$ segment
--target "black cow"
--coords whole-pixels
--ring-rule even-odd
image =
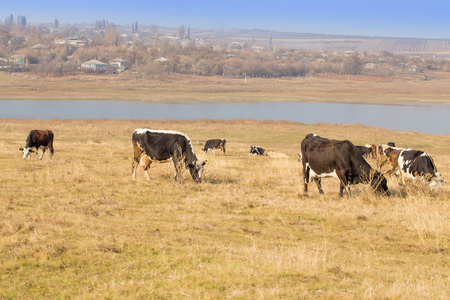
[[[174,177],[176,181],[179,177],[184,163],[184,167],[189,168],[191,176],[195,181],[200,182],[202,174],[206,161],[198,160],[195,154],[193,146],[189,137],[181,132],[171,131],[163,131],[147,129],[136,129],[132,135],[132,139],[134,151],[132,166],[132,176],[136,179],[136,170],[138,165],[142,165],[147,177],[150,181],[149,170],[151,163],[167,162],[173,160],[175,171]]]
[[[363,146],[356,146],[357,148],[360,152],[362,156],[367,158],[372,152],[372,148],[371,147]]]
[[[202,150],[206,152],[209,150],[214,154],[214,150],[212,149],[221,149],[222,151],[222,155],[224,155],[226,151],[226,140],[224,139],[213,139],[206,141],[204,148]]]
[[[304,175],[304,192],[308,193],[308,184],[309,180],[316,181],[320,193],[322,194],[321,178],[328,177],[334,177],[340,179],[340,185],[339,196],[343,196],[343,190],[346,189],[350,197],[350,190],[349,186],[352,184],[365,183],[370,183],[373,190],[380,194],[389,194],[386,180],[383,175],[378,172],[371,167],[362,156],[358,149],[348,140],[341,141],[335,140],[329,140],[314,134],[308,134],[301,143],[302,162]]]
[[[256,145],[251,145],[250,154],[255,155],[267,155],[267,151],[263,148],[259,147],[254,146]]]
[[[23,158],[29,158],[31,153],[35,151],[37,159],[41,160],[47,148],[51,151],[49,153],[51,159],[54,152],[53,143],[54,135],[51,130],[31,130],[26,140],[26,146],[18,149],[23,152]],[[40,149],[42,149],[42,153],[39,158],[38,151]]]
[[[402,183],[405,184],[405,178],[414,180],[417,177],[421,177],[425,179],[429,182],[433,181],[431,185],[442,182],[442,180],[432,157],[427,153],[423,151],[417,150],[407,149],[403,149],[398,155],[398,167],[400,171],[400,175],[402,179]]]

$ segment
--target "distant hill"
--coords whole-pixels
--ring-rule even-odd
[[[259,46],[269,46],[269,39],[272,38],[272,45],[274,49],[279,48],[301,50],[312,50],[333,52],[338,51],[356,51],[360,53],[365,51],[370,54],[385,51],[400,55],[434,57],[450,58],[450,39],[445,40],[437,39],[401,38],[372,37],[368,36],[350,36],[318,34],[283,32],[264,30],[246,30],[236,29],[228,30],[206,29],[197,28],[191,30],[191,36],[211,40],[231,42],[242,42],[253,43]]]

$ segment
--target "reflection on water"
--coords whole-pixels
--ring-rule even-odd
[[[279,102],[192,102],[163,102],[105,101],[45,101],[3,100],[0,104],[0,118],[37,118],[48,119],[53,118],[66,119],[94,119],[98,118],[119,119],[201,119],[205,118],[230,120],[235,119],[277,120],[298,121],[308,124],[323,123],[332,123],[336,124],[357,123],[369,126],[437,134],[450,134],[450,105],[433,104],[407,105],[373,105],[351,104]]]

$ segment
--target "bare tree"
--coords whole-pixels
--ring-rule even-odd
[[[184,39],[185,33],[185,27],[186,26],[182,25],[178,28],[178,31],[177,31],[179,39]]]

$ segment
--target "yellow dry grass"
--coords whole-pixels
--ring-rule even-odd
[[[384,78],[367,76],[336,75],[313,77],[287,78],[247,78],[227,78],[220,76],[208,77],[184,75],[174,75],[142,78],[139,74],[127,73],[116,75],[89,75],[81,73],[75,76],[55,77],[39,76],[38,80],[31,77],[11,76],[6,73],[0,73],[0,100],[118,100],[147,101],[286,101],[309,102],[370,103],[450,103],[450,77],[446,72],[426,74],[429,80],[424,80],[424,74],[401,77]]]
[[[419,298],[448,299],[450,295],[449,268],[449,185],[435,192],[418,185],[401,188],[392,177],[387,179],[393,197],[375,197],[366,186],[353,186],[353,198],[338,198],[338,182],[333,179],[323,179],[325,195],[319,195],[316,187],[311,185],[309,197],[302,194],[301,167],[296,159],[301,140],[308,133],[313,132],[325,137],[352,140],[357,144],[393,141],[401,145],[424,150],[432,154],[441,173],[448,179],[450,170],[450,137],[385,130],[355,125],[306,125],[302,123],[241,120],[228,121],[76,120],[31,120],[1,119],[0,174],[0,296],[7,299],[42,298],[175,298],[230,299],[319,298]],[[140,169],[134,182],[131,178],[131,133],[138,127],[179,130],[190,135],[198,156],[208,160],[203,182],[196,185],[185,171],[181,182],[173,182],[173,164],[160,164],[151,168],[152,181],[148,183]],[[22,158],[18,148],[23,145],[30,129],[52,129],[55,134],[55,155],[51,162],[45,154],[43,161]],[[227,138],[227,155],[209,155],[200,151],[203,142],[210,138]],[[248,156],[251,143],[290,155],[288,159]]]

